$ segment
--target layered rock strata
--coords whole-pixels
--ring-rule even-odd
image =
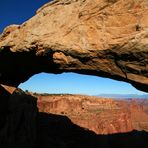
[[[40,112],[44,112],[49,113],[64,115],[68,117],[76,124],[82,127],[93,131],[97,134],[103,134],[108,135],[106,134],[122,133],[131,131],[135,128],[133,128],[131,114],[128,103],[124,101],[120,101],[109,99],[104,99],[93,97],[88,96],[72,95],[50,95],[48,96],[37,96],[38,100],[38,107]]]

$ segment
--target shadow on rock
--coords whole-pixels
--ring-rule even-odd
[[[37,107],[36,98],[33,97],[26,94],[22,91],[21,90],[17,90],[12,94],[9,93],[4,87],[0,86],[0,148],[32,148],[35,146],[36,140],[36,131],[37,131],[36,127],[38,111]]]
[[[0,86],[0,148],[83,148],[81,147],[88,148],[125,148],[129,147],[140,148],[138,147],[144,148],[148,148],[148,133],[143,131],[134,131],[127,133],[107,135],[98,135],[93,132],[83,128],[71,122],[69,118],[65,116],[57,115],[38,112],[36,98],[26,94],[20,90],[16,90],[12,95],[6,90]]]
[[[143,131],[134,131],[126,133],[113,134],[109,135],[98,135],[93,132],[78,126],[71,122],[71,120],[65,116],[51,114],[43,113],[39,113],[38,120],[38,137],[37,148],[42,148],[40,147],[49,148],[47,147],[56,148],[83,148],[81,147],[90,148],[123,148],[132,147],[137,148],[139,147],[144,148],[148,148],[148,133]]]

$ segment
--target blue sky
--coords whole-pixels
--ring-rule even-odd
[[[1,33],[4,27],[9,25],[12,24],[20,24],[22,23],[33,16],[34,15],[35,15],[36,10],[44,4],[50,1],[48,0],[0,0],[0,31]]]
[[[19,86],[21,88],[24,90],[29,90],[35,92],[57,93],[69,93],[82,94],[95,95],[104,93],[109,94],[145,94],[142,92],[137,90],[129,84],[124,82],[121,82],[105,78],[98,77],[94,76],[81,75],[79,74],[69,73],[57,74],[59,75],[41,73],[33,76],[27,81]],[[1,0],[0,3],[0,32],[7,26],[11,24],[20,24],[35,15],[35,11],[41,6],[46,3],[50,1],[48,0]]]
[[[104,93],[107,94],[142,94],[144,93],[137,90],[129,84],[124,82],[121,82],[106,78],[104,78],[93,76],[82,75],[73,73],[65,73],[56,75],[54,74],[50,74],[42,73],[40,74],[34,75],[34,76],[24,83],[21,84],[20,87],[25,90],[26,89],[34,91],[32,92],[36,92],[57,93],[70,93],[79,94],[96,95]]]

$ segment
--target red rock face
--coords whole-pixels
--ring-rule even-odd
[[[44,112],[49,113],[66,115],[69,118],[76,124],[80,126],[93,131],[98,134],[106,134],[121,133],[131,131],[134,129],[133,126],[133,114],[131,114],[132,108],[133,107],[129,102],[109,99],[105,99],[87,96],[73,95],[52,95],[48,96],[38,96],[38,107],[40,112]],[[137,112],[139,111],[137,108]]]
[[[143,130],[148,131],[148,103],[147,105],[148,100],[146,99],[132,99],[130,102],[130,108],[131,112],[132,124],[134,128],[134,129],[139,130]]]

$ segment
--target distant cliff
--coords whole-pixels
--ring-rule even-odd
[[[40,112],[52,113],[56,114],[65,115],[71,119],[75,124],[93,131],[98,134],[106,134],[119,133],[126,132],[130,131],[134,129],[139,130],[148,130],[148,115],[144,110],[144,106],[137,101],[133,99],[129,100],[120,100],[106,99],[94,97],[77,95],[48,95],[46,96],[37,96],[38,98],[38,107]],[[146,107],[145,105],[145,109],[146,111]]]
[[[131,103],[129,102],[134,100],[128,100],[128,102],[122,101],[114,101],[110,99],[97,99],[93,97],[84,96],[66,95],[59,95],[43,96],[35,95],[39,98],[37,99],[29,94],[31,93],[27,94],[20,90],[15,88],[0,85],[0,130],[0,148],[68,148],[83,148],[81,147],[90,148],[93,146],[93,148],[118,148],[137,147],[148,148],[147,138],[148,140],[148,132],[133,130],[133,120],[139,123],[141,129],[145,128],[146,130],[146,125],[140,123],[144,120],[140,117],[147,117],[141,112],[146,111],[146,106],[142,106],[143,102],[137,102]],[[129,114],[131,110],[133,114]],[[129,108],[127,110],[127,103]],[[122,133],[116,133],[118,132],[124,132]],[[39,108],[38,111],[37,104]],[[134,124],[137,126],[139,124]],[[136,112],[139,114],[135,114]],[[111,133],[113,134],[106,134]]]

